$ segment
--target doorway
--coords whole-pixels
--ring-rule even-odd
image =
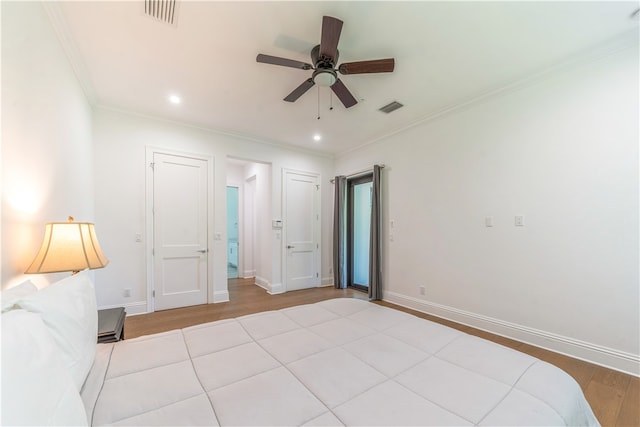
[[[229,157],[226,160],[226,207],[227,219],[226,226],[227,278],[235,283],[236,279],[254,278],[257,284],[266,281],[266,270],[270,265],[270,243],[271,220],[268,216],[257,213],[271,211],[271,164]]]
[[[363,291],[368,291],[369,283],[370,239],[373,179],[372,173],[348,180],[347,189],[347,236],[347,274],[348,286]]]
[[[239,199],[239,187],[227,186],[226,196],[227,202],[227,279],[234,279],[239,277]]]

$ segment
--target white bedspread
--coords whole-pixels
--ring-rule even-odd
[[[210,323],[179,330],[99,346],[96,362],[82,392],[92,425],[498,425],[594,425],[598,424],[577,383],[563,371],[547,363],[508,348],[402,312],[360,300],[343,298]]]

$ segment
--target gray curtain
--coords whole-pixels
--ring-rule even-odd
[[[346,176],[336,176],[334,180],[334,213],[333,236],[333,266],[334,286],[339,289],[343,289],[347,287],[347,280],[346,276],[347,272],[346,265],[346,182]]]
[[[381,167],[374,164],[373,173],[373,178],[371,223],[370,240],[369,281],[369,300],[381,300],[383,296],[382,291],[382,281],[381,235]]]

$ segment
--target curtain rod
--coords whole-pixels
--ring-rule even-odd
[[[347,178],[349,178],[367,173],[367,172],[371,172],[373,171],[373,167],[357,171],[345,176]],[[378,167],[383,168],[386,166],[384,164],[380,164],[376,166],[380,166]],[[331,183],[333,184],[335,180],[336,179],[331,179],[330,182]]]

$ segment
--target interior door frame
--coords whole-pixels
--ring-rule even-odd
[[[154,200],[154,184],[153,161],[155,154],[159,154],[203,160],[207,162],[207,212],[207,245],[208,249],[207,258],[207,303],[212,303],[214,294],[213,281],[213,262],[215,255],[214,228],[215,224],[214,217],[214,178],[215,158],[210,155],[187,152],[148,145],[145,149],[145,170],[146,174],[145,203],[146,232],[145,247],[146,269],[147,301],[147,313],[155,312],[154,287],[154,237],[154,214],[153,210]]]
[[[373,173],[367,173],[348,179],[347,182],[347,235],[346,262],[347,270],[347,287],[368,293],[369,285],[365,286],[354,282],[353,277],[354,249],[354,197],[354,187],[357,185],[373,182]]]
[[[314,231],[317,244],[316,252],[314,262],[317,272],[317,276],[314,281],[315,287],[320,286],[321,280],[319,272],[322,271],[321,261],[322,247],[320,235],[321,231],[321,174],[314,172],[286,168],[282,168],[282,214],[283,226],[280,239],[282,266],[282,278],[283,292],[287,292],[288,288],[287,259],[287,250],[286,246],[287,238],[287,226],[288,224],[286,216],[287,208],[287,175],[290,173],[314,177],[316,181],[317,189],[314,200],[315,207],[316,221],[314,227]]]

